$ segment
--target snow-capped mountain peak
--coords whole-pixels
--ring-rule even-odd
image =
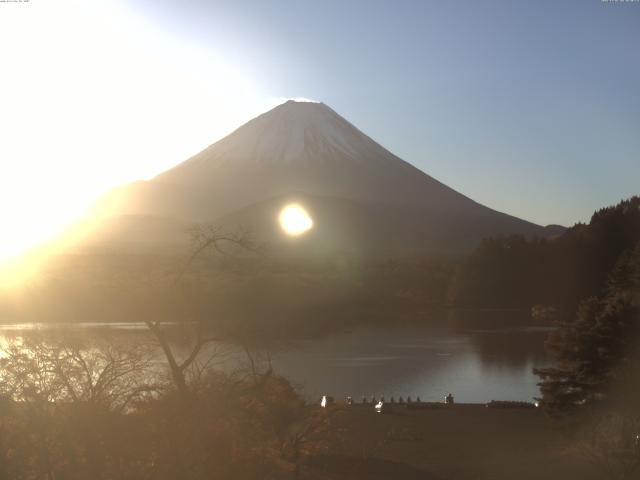
[[[389,161],[399,160],[322,102],[298,101],[290,100],[257,117],[183,164],[183,168],[206,164],[209,168],[226,164],[285,165],[305,163],[312,164],[339,158],[343,161],[347,159],[357,162],[385,163]]]
[[[302,202],[311,213],[314,224],[312,237],[317,238],[316,246],[320,249],[347,252],[377,251],[386,255],[406,255],[437,251],[457,252],[470,250],[482,237],[515,233],[544,235],[541,227],[489,209],[462,195],[389,152],[323,103],[288,101],[250,121],[226,137],[174,168],[149,181],[136,183],[118,196],[123,199],[114,210],[120,215],[152,216],[188,222],[219,222],[226,225],[242,225],[259,232],[272,231],[276,242],[281,235],[276,224],[279,210],[289,201]],[[167,237],[146,222],[149,236]]]

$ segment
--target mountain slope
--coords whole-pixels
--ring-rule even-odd
[[[251,205],[218,219],[217,223],[232,229],[238,227],[249,227],[255,236],[265,241],[275,253],[301,256],[342,254],[351,257],[416,257],[426,253],[447,254],[471,250],[481,238],[488,236],[511,234],[514,228],[512,217],[494,214],[491,210],[471,214],[462,211],[454,213],[444,212],[415,205],[383,204],[333,197],[326,197],[301,193],[290,193]],[[281,209],[291,203],[302,204],[314,221],[314,227],[301,237],[288,237],[283,234],[276,220]],[[525,224],[521,231],[529,236],[540,232],[535,225],[528,230]]]
[[[185,162],[147,182],[138,182],[123,189],[111,198],[114,215],[135,215],[143,223],[149,216],[170,218],[184,222],[220,221],[231,226],[241,223],[254,230],[259,230],[276,243],[284,239],[278,232],[274,215],[266,213],[279,208],[292,193],[300,196],[316,210],[324,212],[324,218],[315,222],[314,232],[333,230],[332,241],[325,240],[323,251],[331,244],[336,251],[370,251],[379,254],[425,253],[444,250],[459,252],[472,248],[479,239],[488,235],[515,233],[545,236],[542,227],[487,208],[448,187],[389,152],[324,104],[289,101],[254,119]],[[341,235],[338,231],[357,230],[357,235]],[[315,233],[306,236],[310,246]],[[258,227],[268,221],[269,228]]]

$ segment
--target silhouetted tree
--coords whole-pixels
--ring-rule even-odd
[[[602,298],[593,297],[583,301],[573,321],[561,320],[557,330],[550,334],[547,345],[555,361],[555,366],[535,370],[541,378],[542,405],[556,418],[563,421],[566,431],[572,435],[583,453],[611,479],[634,479],[640,467],[640,241],[635,248],[622,254],[612,271]]]
[[[209,334],[210,319],[198,309],[196,298],[193,305],[188,305],[191,312],[185,312],[187,316],[186,321],[181,322],[183,328],[191,337],[189,351],[183,358],[179,358],[171,344],[170,335],[167,331],[167,325],[161,320],[146,320],[145,323],[158,342],[167,361],[171,377],[175,387],[182,394],[186,396],[189,392],[187,374],[192,366],[199,367],[196,363],[198,357],[206,346],[216,341],[216,337]],[[248,232],[242,231],[234,233],[228,233],[217,227],[209,225],[197,225],[191,230],[192,244],[192,252],[169,286],[169,290],[180,289],[181,283],[197,259],[208,252],[212,251],[219,255],[227,257],[238,250],[250,250],[257,251],[258,248]],[[209,351],[209,357],[216,353]]]
[[[131,344],[107,338],[94,338],[90,341],[81,335],[65,330],[61,332],[28,332],[19,337],[9,338],[1,349],[0,368],[1,373],[0,394],[17,402],[41,402],[45,403],[68,402],[80,402],[99,405],[111,411],[126,411],[131,404],[151,392],[158,391],[162,386],[152,382],[153,378],[150,372],[152,353],[144,344]]]
[[[114,441],[111,432],[118,431],[116,438],[124,436],[124,424],[118,421],[124,413],[133,409],[134,404],[160,392],[161,388],[154,380],[149,351],[142,346],[94,338],[91,342],[68,331],[26,334],[10,340],[2,349],[0,364],[0,393],[2,397],[0,412],[3,439],[1,455],[6,461],[7,478],[99,478],[120,449],[124,438]]]
[[[574,320],[561,320],[557,330],[549,335],[547,346],[555,361],[555,366],[536,370],[542,381],[540,385],[544,404],[553,411],[574,410],[578,407],[610,401],[609,393],[624,376],[634,373],[626,370],[637,368],[636,359],[640,327],[640,242],[634,249],[622,255],[612,272],[604,298],[592,297],[582,302]]]

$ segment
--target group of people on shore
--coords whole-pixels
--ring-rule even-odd
[[[401,395],[397,400],[392,395],[388,403],[382,395],[378,400],[374,394],[369,401],[364,395],[360,403],[363,405],[369,404],[377,406],[387,403],[393,404],[403,404],[422,403],[420,396],[416,396],[415,403],[411,396],[407,396],[406,401]],[[323,395],[321,399],[320,405],[324,408],[336,402],[332,396]],[[454,405],[454,396],[449,392],[444,398],[444,403],[448,405]],[[351,396],[347,396],[345,400],[346,405],[350,406],[356,404]]]

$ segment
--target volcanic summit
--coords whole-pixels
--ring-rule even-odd
[[[111,216],[94,237],[95,242],[123,243],[145,246],[179,243],[180,233],[187,225],[197,222],[215,223],[231,228],[242,225],[283,253],[292,246],[290,240],[284,238],[277,224],[278,212],[287,204],[294,201],[305,206],[314,219],[314,228],[295,243],[295,254],[306,255],[339,253],[354,255],[397,257],[439,253],[462,253],[474,247],[482,237],[501,234],[546,235],[543,227],[488,208],[453,190],[390,152],[323,103],[289,101],[253,119],[222,139],[186,161],[148,181],[138,182],[119,189],[110,196]]]

